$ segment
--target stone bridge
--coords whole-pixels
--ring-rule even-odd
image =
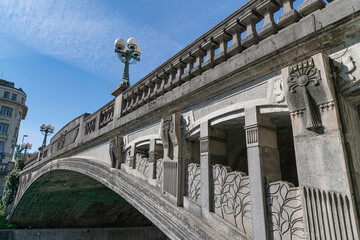
[[[39,151],[38,157],[28,161],[20,177],[20,186],[12,210],[12,222],[24,227],[41,228],[78,227],[137,227],[154,225],[172,239],[359,239],[360,129],[359,113],[360,99],[360,0],[337,0],[325,2],[321,0],[306,0],[295,10],[291,0],[252,0],[236,11],[128,89],[121,85],[112,92],[114,99],[92,114],[83,114],[67,124],[52,138],[49,145]],[[280,9],[282,14],[275,23],[273,15]],[[254,27],[261,21],[261,28]]]

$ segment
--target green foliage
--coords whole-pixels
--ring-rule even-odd
[[[12,224],[8,223],[8,221],[5,216],[3,211],[1,209],[0,212],[0,229],[13,229],[18,227],[14,224]]]
[[[19,183],[19,174],[22,169],[24,165],[23,161],[17,159],[13,170],[6,175],[4,182],[4,189],[2,199],[2,210],[6,210],[9,205],[14,201],[18,187]]]

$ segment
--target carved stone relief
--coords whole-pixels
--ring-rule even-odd
[[[135,163],[135,167],[138,171],[142,173],[146,176],[148,176],[149,170],[149,159],[145,157],[144,158],[141,154],[137,153],[136,156]]]
[[[275,81],[274,84],[273,90],[274,94],[274,101],[277,103],[283,102],[285,99],[283,84],[283,80],[281,79],[279,79]]]
[[[331,90],[330,81],[333,81],[327,77],[331,75],[329,61],[327,57],[321,53],[312,57],[290,67],[283,69],[282,73],[284,80],[285,98],[287,102],[292,119],[300,117],[306,129],[312,131],[317,131],[324,128],[321,118],[321,112],[320,105],[334,101]],[[317,66],[314,66],[316,62]]]
[[[313,240],[318,239],[352,239],[350,240],[358,239],[353,230],[355,227],[355,223],[351,215],[350,203],[348,196],[331,191],[327,191],[309,187],[303,187],[304,201],[304,206],[308,225],[309,239]]]
[[[65,139],[67,132],[66,130],[65,132],[61,134],[58,142],[57,150],[62,150],[60,149],[64,148],[65,144]]]
[[[320,77],[320,73],[318,69],[314,65],[313,59],[312,58],[293,66],[289,70],[289,75],[288,79],[289,87],[289,92],[294,93],[298,92],[302,92],[303,99],[307,116],[307,121],[306,128],[309,130],[314,130],[322,127],[321,123],[317,115],[315,108],[316,104],[313,100],[308,90],[308,87],[315,86],[319,86],[321,78]]]
[[[199,203],[200,203],[201,191],[201,185],[200,172],[201,174],[200,166],[199,164],[191,163],[187,165],[186,174],[186,183],[185,181],[186,187],[186,195],[191,199]]]
[[[268,184],[267,189],[267,205],[268,211],[269,227],[272,239],[277,240],[292,240],[305,239],[305,235],[303,223],[303,215],[300,189],[295,187],[291,183],[280,181]]]
[[[249,178],[245,173],[235,171],[231,173],[231,168],[216,164],[212,167],[213,181],[213,197],[214,211],[217,215],[233,225],[246,234],[252,234],[252,222],[250,193]]]
[[[167,148],[167,157],[171,159],[173,158],[173,145],[172,140],[170,136],[174,131],[174,125],[173,121],[172,116],[170,116],[163,119],[162,130],[162,135],[163,145],[166,150]]]
[[[122,151],[122,137],[116,136],[110,140],[109,151],[110,156],[111,160],[111,164],[113,168],[115,168],[119,169],[120,167],[120,154]]]
[[[96,127],[96,118],[94,118],[89,121],[85,123],[85,132],[84,134],[86,135],[94,131],[95,131]]]
[[[335,70],[338,76],[337,76],[338,81],[337,82],[340,88],[344,87],[360,79],[360,69],[358,66],[360,59],[359,55],[356,50],[357,49],[349,49],[351,50],[346,51],[345,55],[339,59],[335,58],[334,64],[336,68]]]
[[[160,158],[156,160],[156,178],[160,186],[162,185],[163,177],[163,159]]]

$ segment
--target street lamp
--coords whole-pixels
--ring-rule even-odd
[[[46,145],[47,136],[53,133],[55,128],[49,124],[48,125],[42,124],[40,127],[40,131],[44,134],[44,138],[43,142],[42,147],[45,147]]]
[[[122,83],[121,84],[126,86],[130,86],[129,77],[129,64],[136,64],[139,60],[140,62],[140,56],[142,51],[139,45],[138,46],[138,41],[134,38],[132,37],[127,40],[127,44],[126,44],[124,39],[119,38],[115,40],[115,51],[117,54],[121,62],[125,64],[123,75]]]
[[[32,148],[32,144],[28,143],[22,143],[21,146],[25,151],[24,150],[23,160],[26,160],[26,154],[27,150]]]

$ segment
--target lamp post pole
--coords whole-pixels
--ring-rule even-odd
[[[26,156],[27,150],[32,148],[32,144],[28,143],[22,143],[21,145],[24,150],[23,160],[25,161],[26,160]]]
[[[138,41],[134,38],[132,37],[128,39],[127,43],[127,45],[123,39],[119,38],[115,40],[115,52],[117,53],[118,57],[123,64],[124,62],[124,69],[122,81],[121,85],[130,86],[129,73],[129,65],[132,64],[136,64],[139,60],[140,62],[140,56],[142,51],[139,45],[138,46]]]
[[[43,124],[40,126],[40,130],[44,135],[44,139],[41,147],[45,147],[46,146],[47,136],[53,133],[55,128],[49,124],[47,125]]]

